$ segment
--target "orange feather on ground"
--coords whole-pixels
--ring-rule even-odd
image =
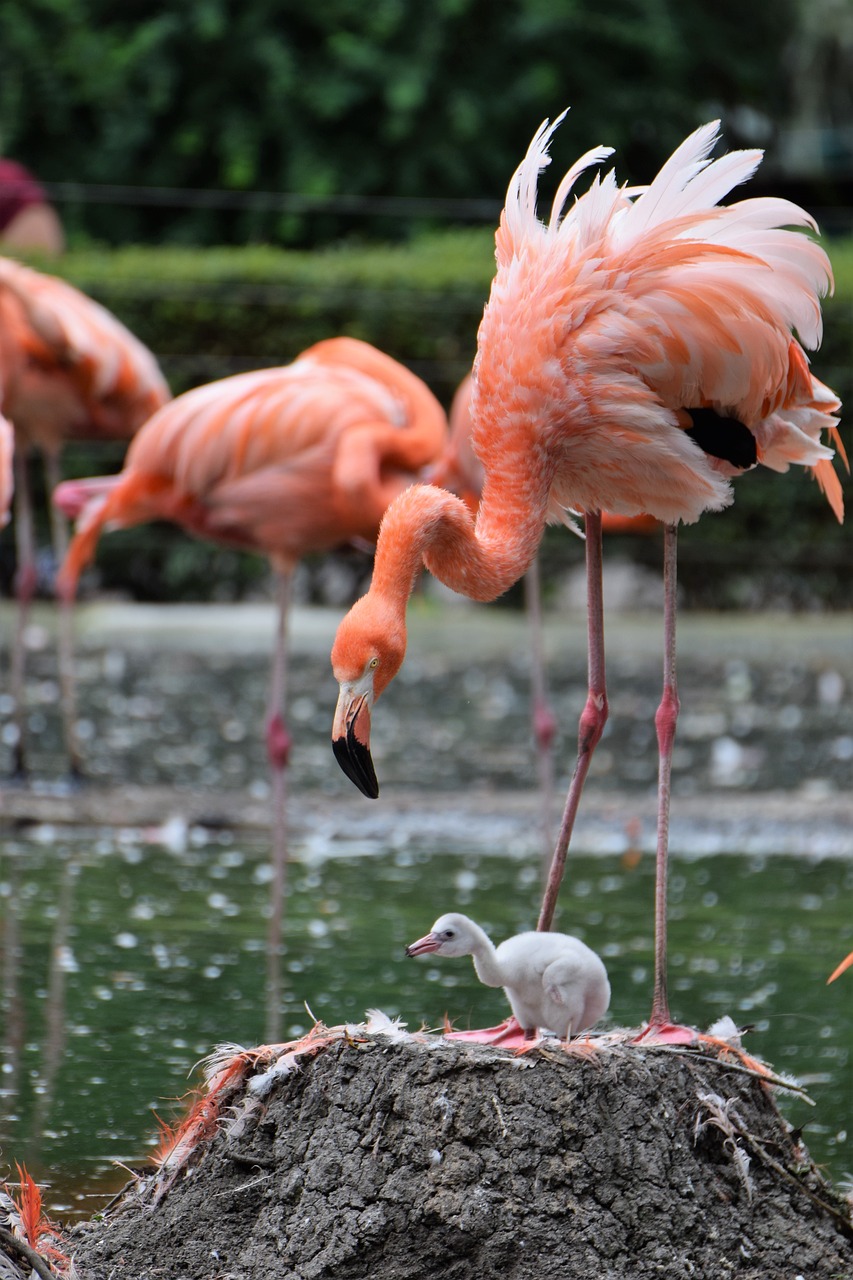
[[[839,977],[849,968],[853,965],[853,950],[845,958],[836,968],[827,980],[827,984],[831,983]]]
[[[267,555],[278,580],[279,617],[266,730],[273,785],[273,907],[270,957],[277,958],[286,853],[285,818],[285,772],[291,741],[282,716],[286,678],[286,634],[291,578],[298,561],[307,554],[327,551],[355,538],[374,542],[385,508],[441,453],[446,441],[447,419],[439,403],[419,378],[387,355],[356,339],[337,338],[318,343],[288,366],[239,375],[191,390],[160,410],[133,439],[121,475],[61,485],[55,499],[70,511],[83,511],[57,585],[67,599],[73,595],[79,575],[105,529],[127,527],[155,519],[171,520],[197,536]],[[279,1013],[274,989],[268,1035],[275,1038]]]
[[[611,171],[566,207],[579,174],[612,154],[606,147],[587,152],[562,179],[546,224],[536,216],[537,187],[556,125],[542,125],[510,185],[496,240],[497,271],[479,333],[474,379],[472,445],[486,473],[476,520],[464,502],[438,489],[416,486],[394,503],[383,520],[371,588],[341,623],[331,657],[340,692],[333,728],[336,755],[352,779],[371,797],[379,793],[369,750],[370,709],[400,668],[406,649],[406,601],[422,565],[452,588],[481,601],[494,599],[527,572],[547,523],[579,510],[586,514],[590,689],[580,724],[578,757],[537,928],[549,930],[581,790],[607,715],[601,589],[601,513],[653,516],[664,523],[665,648],[664,693],[656,718],[660,758],[655,943],[655,987],[650,1027],[656,1034],[690,1035],[689,1029],[671,1028],[666,988],[666,884],[671,758],[678,704],[675,676],[676,525],[731,504],[731,478],[759,463],[782,472],[792,463],[816,468],[830,498],[836,490],[826,475],[832,453],[820,436],[836,440],[837,397],[811,374],[801,344],[814,349],[822,337],[820,299],[832,286],[829,260],[812,238],[788,227],[815,228],[809,215],[788,201],[764,197],[720,207],[717,202],[755,173],[761,152],[734,152],[711,161],[719,125],[704,125],[684,141],[648,187],[622,188]]]
[[[49,491],[59,482],[59,458],[67,441],[129,439],[148,417],[169,398],[170,392],[151,352],[108,311],[67,282],[0,257],[0,407],[14,427],[15,525],[18,565],[15,589],[20,607],[12,663],[12,686],[17,718],[16,775],[26,775],[24,749],[24,632],[28,608],[36,587],[35,544],[27,457],[35,450],[43,455]],[[80,773],[79,751],[74,732],[73,666],[70,623],[66,609],[60,613],[60,675],[66,740],[72,777]],[[61,513],[51,509],[54,552],[58,564],[67,548],[67,532]],[[0,501],[7,489],[4,473],[0,478]]]

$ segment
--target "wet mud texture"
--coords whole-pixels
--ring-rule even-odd
[[[151,1180],[137,1186],[103,1220],[76,1229],[73,1252],[82,1280],[266,1280],[538,1280],[545,1275],[613,1280],[713,1278],[838,1280],[853,1275],[853,1244],[843,1228],[844,1206],[790,1135],[767,1089],[750,1077],[684,1053],[628,1047],[602,1051],[591,1061],[539,1050],[518,1060],[506,1051],[457,1044],[385,1043],[376,1038],[363,1043],[338,1042],[283,1080],[249,1122],[216,1134],[181,1178],[157,1201]],[[695,1134],[697,1116],[706,1121],[715,1106],[728,1116],[729,1134],[712,1122]]]

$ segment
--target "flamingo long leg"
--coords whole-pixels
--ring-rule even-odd
[[[530,627],[531,679],[531,710],[539,789],[543,887],[546,883],[552,855],[552,822],[554,787],[553,745],[556,728],[556,719],[548,697],[545,666],[539,563],[538,558],[533,561],[524,578],[525,605]]]
[[[588,696],[579,724],[578,757],[567,795],[565,807],[536,929],[544,932],[551,928],[560,886],[564,873],[566,857],[583,788],[594,751],[601,737],[608,715],[605,674],[602,561],[602,520],[600,511],[585,513],[588,629]]]
[[[655,977],[650,1029],[667,1026],[671,1023],[667,991],[667,885],[672,753],[679,707],[676,677],[677,548],[677,525],[666,525],[664,532],[664,654],[662,698],[655,719],[659,750],[659,774],[655,896]]]
[[[57,644],[61,713],[70,776],[74,781],[82,777],[82,757],[76,731],[77,707],[73,629],[73,605],[71,599],[61,598],[59,604]],[[64,563],[69,541],[67,521],[62,511],[51,501],[49,505],[54,559],[57,567]],[[62,480],[57,453],[48,451],[44,459],[48,493],[52,495]]]
[[[271,855],[272,872],[269,921],[267,941],[267,984],[266,1041],[274,1044],[280,1039],[281,1009],[281,967],[283,924],[286,895],[287,849],[287,771],[291,742],[285,719],[287,688],[288,625],[291,595],[292,575],[291,571],[277,570],[278,619],[271,674],[266,725],[266,739],[271,778],[272,830]]]
[[[31,602],[36,588],[35,543],[33,509],[27,453],[24,448],[16,448],[14,459],[15,492],[14,499],[14,519],[17,562],[15,589],[17,612],[10,662],[10,683],[14,706],[14,721],[17,733],[13,757],[13,776],[20,781],[27,777],[28,770],[26,760],[26,711],[25,700],[26,632]]]

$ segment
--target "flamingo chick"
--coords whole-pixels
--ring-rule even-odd
[[[610,986],[602,959],[578,938],[557,932],[527,931],[509,938],[496,947],[484,931],[465,914],[449,913],[438,918],[428,934],[408,946],[405,954],[412,957],[431,953],[451,957],[471,955],[478,978],[489,987],[503,987],[513,1013],[516,1025],[510,1020],[499,1035],[492,1031],[472,1033],[492,1043],[509,1038],[521,1028],[525,1040],[534,1039],[539,1029],[546,1029],[566,1040],[596,1023],[609,1008]]]

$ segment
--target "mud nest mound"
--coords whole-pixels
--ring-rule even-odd
[[[208,1084],[180,1132],[169,1138],[158,1170],[138,1179],[103,1218],[76,1230],[72,1251],[81,1280],[266,1280],[538,1280],[545,1275],[620,1280],[708,1278],[836,1280],[853,1275],[849,1205],[823,1180],[779,1113],[770,1086],[727,1059],[692,1051],[612,1044],[580,1056],[566,1055],[556,1043],[520,1056],[496,1048],[407,1035],[391,1026],[382,1034],[360,1028],[318,1029],[297,1045],[250,1051],[222,1050],[210,1069]]]

